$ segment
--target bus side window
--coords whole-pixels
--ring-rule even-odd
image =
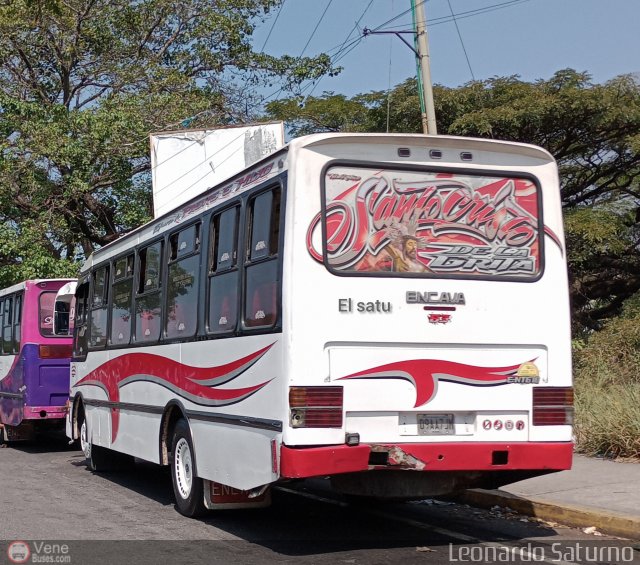
[[[216,334],[228,333],[235,330],[237,323],[238,277],[237,259],[238,227],[239,207],[235,206],[212,217],[209,259],[207,328],[209,333]]]
[[[114,273],[112,289],[110,345],[125,345],[129,344],[131,336],[131,323],[133,280],[133,273],[134,255],[133,254],[117,259],[114,263]]]
[[[92,275],[92,290],[90,322],[90,337],[89,346],[92,348],[100,348],[106,345],[107,332],[109,281],[109,266],[105,266],[97,269]]]
[[[13,297],[8,297],[4,299],[2,337],[2,354],[13,354],[12,329],[12,311]]]
[[[199,243],[200,224],[198,223],[171,235],[169,239],[170,249],[167,284],[167,313],[165,329],[165,335],[168,339],[193,337],[197,329],[198,310],[200,250]]]
[[[277,296],[278,292],[278,254],[280,207],[280,189],[273,189],[254,198],[249,205],[249,247],[247,251],[247,260],[245,264],[245,283],[244,322],[246,327],[251,328],[273,326],[278,318]]]
[[[161,329],[161,317],[162,313],[161,302],[160,275],[162,251],[162,242],[157,242],[139,251],[138,257],[139,265],[137,288],[137,294],[135,302],[135,341],[141,343],[149,343],[158,341]]]
[[[73,351],[74,357],[81,357],[85,356],[87,352],[88,334],[87,328],[88,316],[89,284],[89,279],[87,278],[78,282],[75,296],[76,310],[74,334]]]
[[[24,295],[20,294],[16,296],[14,308],[14,312],[13,341],[13,353],[20,353],[21,337],[21,324],[22,306],[23,296]]]

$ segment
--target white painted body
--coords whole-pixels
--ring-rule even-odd
[[[223,366],[271,345],[270,349],[230,384],[221,384],[219,389],[248,387],[269,381],[262,389],[241,401],[227,406],[202,406],[154,382],[138,381],[119,386],[119,402],[162,409],[177,398],[186,411],[280,421],[282,430],[238,426],[189,418],[199,477],[240,489],[250,489],[280,480],[279,459],[273,460],[273,440],[279,453],[281,447],[344,445],[346,433],[359,433],[360,442],[372,444],[500,442],[571,442],[571,426],[531,426],[531,384],[479,387],[441,380],[431,401],[416,407],[416,386],[402,378],[342,379],[359,372],[396,362],[428,360],[447,361],[477,367],[505,367],[535,360],[542,386],[571,387],[569,303],[557,169],[552,157],[541,149],[525,145],[470,139],[413,135],[326,135],[309,136],[292,141],[287,148],[256,164],[255,170],[273,162],[272,171],[258,180],[287,177],[282,277],[281,329],[274,333],[135,348],[135,352],[151,353],[194,367]],[[541,186],[544,226],[557,236],[557,244],[544,235],[544,267],[538,280],[532,282],[434,277],[388,277],[337,276],[310,255],[307,238],[314,219],[322,209],[321,184],[325,168],[335,160],[373,164],[387,170],[420,167],[532,175]],[[156,463],[162,462],[159,446],[161,414],[121,409],[118,434],[113,443],[110,407],[87,406],[90,441]],[[288,396],[290,386],[326,386],[344,386],[343,426],[339,428],[291,428]],[[82,272],[123,250],[190,220],[184,205],[171,215],[162,217],[92,255]],[[71,395],[112,402],[102,387],[76,384],[110,359],[131,353],[133,348],[90,352],[86,360],[73,362]],[[446,324],[429,323],[423,307],[406,302],[407,291],[464,294],[465,300]],[[445,436],[417,435],[417,413],[454,413],[456,434]],[[391,304],[391,312],[340,312],[340,299],[352,299],[352,303],[381,301]],[[481,423],[486,419],[521,420],[526,424],[522,430],[484,430]],[[257,183],[195,207],[194,214],[217,206]],[[321,249],[320,229],[312,237],[315,249]],[[410,149],[412,157],[398,157],[398,147]],[[440,159],[429,158],[431,147],[443,151]],[[463,150],[473,155],[472,161],[461,160]],[[72,422],[68,422],[68,435],[75,437]]]

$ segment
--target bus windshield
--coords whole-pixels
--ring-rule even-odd
[[[542,269],[540,195],[538,184],[532,176],[463,172],[437,171],[415,171],[334,166],[327,170],[324,177],[326,263],[329,269],[337,274],[368,274],[400,276],[439,276],[467,278],[497,278],[501,280],[533,280],[539,278]]]

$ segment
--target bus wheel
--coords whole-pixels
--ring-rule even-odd
[[[193,446],[189,427],[185,419],[180,419],[176,424],[173,435],[171,460],[173,489],[177,508],[180,513],[188,517],[195,517],[205,513],[203,480],[195,475],[195,460]]]
[[[85,418],[82,422],[80,433],[80,445],[81,449],[87,460],[89,460],[91,456],[91,444],[88,439],[87,423]]]

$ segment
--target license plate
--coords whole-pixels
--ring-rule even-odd
[[[454,414],[418,414],[417,417],[418,431],[418,435],[451,435],[455,434],[454,421]]]

